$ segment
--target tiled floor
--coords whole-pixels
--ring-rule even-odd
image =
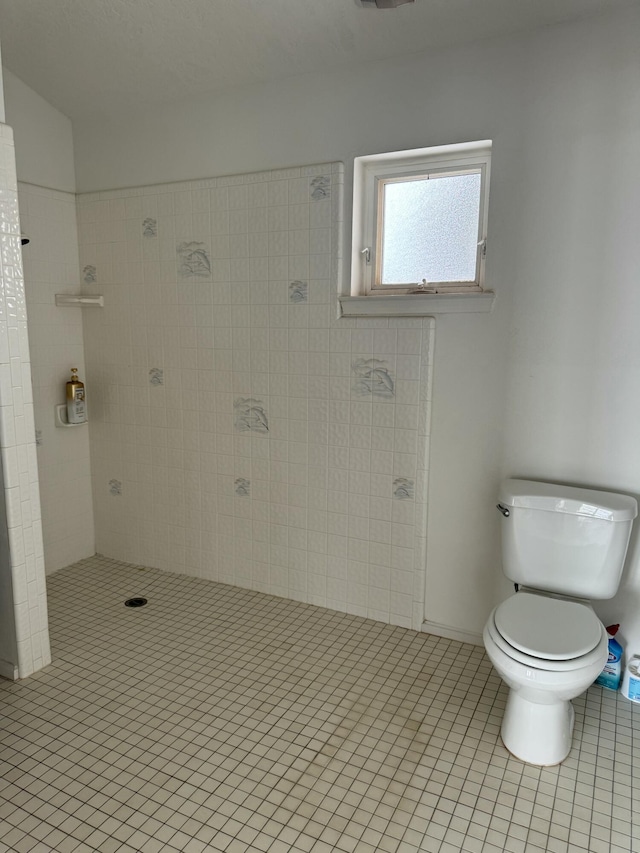
[[[344,614],[215,583],[93,558],[63,570],[49,579],[54,664],[22,683],[0,683],[0,851],[205,851],[293,851],[373,853],[534,851],[640,851],[640,820],[633,826],[633,798],[640,790],[640,708],[595,687],[576,702],[577,726],[574,749],[561,767],[540,770],[511,759],[499,741],[499,725],[506,694],[481,649]],[[149,605],[138,610],[123,607],[125,597],[146,595]]]

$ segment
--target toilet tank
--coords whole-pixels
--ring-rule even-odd
[[[529,587],[587,599],[606,599],[614,596],[619,586],[633,521],[637,514],[637,500],[628,496],[606,492],[517,479],[507,479],[500,485],[499,504],[508,511],[508,517],[503,510],[502,535],[503,572],[513,582]]]

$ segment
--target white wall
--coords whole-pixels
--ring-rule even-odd
[[[495,490],[501,475],[518,474],[638,492],[638,337],[632,320],[637,302],[638,261],[634,247],[638,220],[638,98],[640,10],[634,9],[547,29],[530,36],[371,65],[327,75],[311,75],[149,112],[124,115],[110,122],[86,121],[75,125],[76,165],[79,188],[84,191],[288,166],[311,161],[343,160],[347,166],[347,198],[353,156],[381,151],[484,138],[494,139],[487,276],[498,295],[493,315],[439,317],[436,330],[426,618],[478,632],[495,597],[508,587],[500,578]],[[606,619],[615,616],[640,644],[639,579],[634,554],[624,594],[602,609]]]
[[[640,82],[640,15],[636,12],[575,27],[548,31],[539,41],[524,97],[527,106],[523,128],[527,144],[524,178],[528,191],[522,195],[522,234],[519,240],[512,326],[503,469],[525,475],[600,486],[638,496],[640,489],[640,392],[640,336],[637,331],[640,314],[640,259],[637,248],[640,219]],[[621,634],[634,652],[640,649],[640,570],[637,545],[638,521],[622,589],[616,598],[597,607],[606,624],[621,621]]]
[[[206,100],[182,101],[165,108],[143,108],[110,120],[74,120],[77,188],[81,192],[280,168],[341,159],[351,169],[353,156],[380,151],[446,142],[452,137],[480,139],[484,127],[519,133],[519,122],[509,119],[513,110],[520,111],[519,99],[524,77],[521,43],[498,42],[399,60],[371,63],[346,71],[293,77],[265,85],[227,90]]]
[[[18,186],[21,225],[31,242],[23,248],[25,290],[29,324],[30,348],[46,571],[50,573],[95,553],[95,545],[89,449],[89,425],[65,429],[55,427],[54,405],[65,402],[65,383],[73,366],[78,367],[80,377],[85,379],[82,309],[55,307],[55,293],[79,292],[79,261],[75,195],[20,182]]]
[[[4,93],[7,123],[13,128],[16,152],[16,165],[19,180],[44,187],[71,192],[75,192],[75,177],[71,121],[7,69],[3,69]]]

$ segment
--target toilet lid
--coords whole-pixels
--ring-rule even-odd
[[[591,609],[580,603],[528,593],[520,592],[500,604],[495,612],[494,623],[501,636],[512,646],[530,656],[552,660],[567,660],[579,657],[593,650],[602,636],[601,623]]]

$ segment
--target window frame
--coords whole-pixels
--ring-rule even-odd
[[[351,296],[405,296],[413,294],[421,287],[419,282],[408,284],[379,284],[382,255],[382,217],[380,212],[384,184],[398,179],[421,176],[452,175],[468,173],[480,173],[481,179],[476,266],[476,278],[474,282],[428,282],[425,290],[420,290],[421,294],[484,293],[491,155],[491,140],[479,141],[359,157],[354,159],[354,189],[351,280]]]

